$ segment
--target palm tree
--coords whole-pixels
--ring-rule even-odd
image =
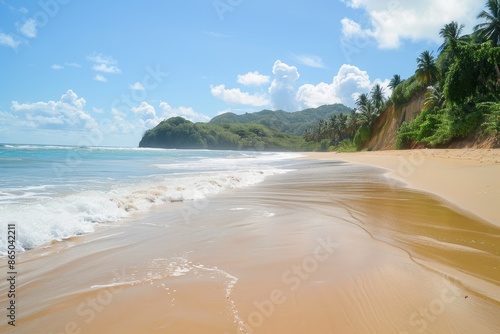
[[[393,91],[402,81],[400,75],[397,74],[396,73],[390,81],[388,85],[388,87],[392,89]]]
[[[433,86],[429,87],[427,93],[425,94],[425,98],[423,104],[423,109],[428,110],[429,110],[435,107],[439,109],[443,108],[446,102],[444,94],[440,88],[432,87]]]
[[[372,101],[368,100],[367,103],[360,108],[359,121],[361,125],[365,125],[369,127],[371,127],[379,115],[379,109],[375,107],[375,105]]]
[[[337,131],[338,137],[337,139],[339,142],[343,140],[347,135],[347,115],[342,113],[343,114],[339,114],[337,118],[337,127],[338,125]]]
[[[358,113],[355,111],[357,110],[352,110],[350,114],[348,116],[346,122],[346,128],[347,136],[352,137],[354,136],[357,130],[358,126]]]
[[[380,84],[376,84],[372,89],[370,93],[371,95],[371,99],[373,102],[375,108],[377,109],[381,109],[385,103],[384,89]]]
[[[336,114],[331,115],[329,121],[328,127],[329,125],[329,137],[333,139],[334,142],[336,137],[338,134],[339,126],[338,119],[338,115]]]
[[[418,68],[417,68],[416,72],[417,79],[427,85],[431,85],[438,81],[440,75],[439,70],[434,57],[429,51],[423,51],[417,59]]]
[[[464,25],[462,24],[459,26],[457,22],[453,21],[451,23],[444,25],[442,29],[440,30],[439,34],[444,40],[443,44],[438,48],[438,51],[441,52],[448,48],[451,45],[459,41],[465,40],[467,36],[461,36],[462,30],[464,29]]]
[[[483,19],[487,22],[480,23],[474,27],[474,31],[479,37],[483,42],[491,40],[494,47],[499,46],[500,44],[500,0],[488,0],[486,4],[488,11],[484,10],[476,17],[479,19]]]
[[[360,94],[356,100],[356,104],[359,109],[360,109],[367,104],[369,100],[368,95],[369,94],[364,93],[362,94]]]

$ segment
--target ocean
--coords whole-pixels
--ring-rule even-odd
[[[0,254],[5,256],[7,249],[7,224],[15,224],[17,232],[17,245],[19,252],[72,237],[93,232],[98,224],[117,222],[135,213],[144,213],[157,205],[167,205],[173,202],[196,200],[221,192],[262,182],[266,176],[284,173],[293,169],[293,159],[300,155],[293,153],[281,153],[193,150],[173,150],[133,148],[19,145],[0,144],[0,240]]]

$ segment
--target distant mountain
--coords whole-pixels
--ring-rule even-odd
[[[321,120],[323,120],[334,114],[345,113],[349,113],[353,110],[342,104],[334,104],[332,105],[326,105],[315,108],[306,109],[301,111],[293,112],[263,110],[259,112],[239,115],[232,113],[227,113],[217,116],[210,120],[209,124],[260,124],[290,134],[299,135],[303,135],[305,131],[314,126]]]
[[[269,128],[260,124],[225,124],[193,123],[181,117],[174,117],[163,121],[154,128],[146,131],[138,146],[141,147],[162,148],[173,149],[209,149],[273,151],[301,151],[310,150],[308,143],[300,136],[284,133],[278,130]]]

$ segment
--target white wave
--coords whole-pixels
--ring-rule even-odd
[[[2,231],[7,231],[7,224],[14,223],[17,227],[17,246],[20,251],[45,245],[54,240],[60,241],[72,237],[92,232],[96,223],[113,222],[119,221],[133,213],[147,212],[154,206],[174,202],[203,199],[207,196],[228,190],[248,186],[263,181],[266,176],[286,172],[285,170],[275,169],[259,170],[255,169],[185,175],[154,176],[143,182],[125,185],[115,184],[113,188],[105,191],[101,190],[83,191],[59,197],[40,199],[17,204],[1,202],[0,207],[0,224]],[[0,254],[5,256],[7,249],[7,240],[4,232],[0,236]]]

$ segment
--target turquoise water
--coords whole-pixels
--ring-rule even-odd
[[[0,144],[0,248],[0,253],[5,255],[7,223],[15,223],[18,231],[18,246],[20,250],[41,246],[52,241],[92,232],[98,223],[119,221],[135,212],[146,212],[156,205],[168,205],[171,201],[200,199],[208,195],[257,183],[269,175],[287,172],[296,154],[251,152],[192,150],[173,150],[130,148],[17,145]]]

